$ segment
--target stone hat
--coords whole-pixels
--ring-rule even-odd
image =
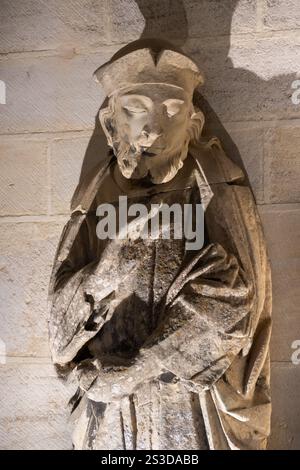
[[[162,83],[177,86],[182,88],[192,96],[194,90],[198,85],[203,84],[204,80],[196,64],[186,56],[181,53],[171,50],[163,50],[158,53],[149,48],[145,48],[135,50],[115,60],[108,62],[97,69],[94,73],[95,80],[102,85],[108,97],[117,90],[128,86],[146,83]]]

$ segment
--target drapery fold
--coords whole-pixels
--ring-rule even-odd
[[[85,358],[86,364],[90,361],[91,380],[86,381],[85,394],[73,415],[76,424],[74,436],[75,448],[151,448],[162,449],[177,442],[177,448],[246,449],[264,449],[270,429],[269,343],[271,327],[271,279],[263,234],[256,206],[250,189],[244,185],[242,172],[225,155],[219,143],[215,139],[190,149],[199,170],[196,180],[201,200],[207,199],[205,218],[205,246],[197,252],[185,254],[166,283],[165,293],[158,303],[155,327],[144,341],[136,357],[144,366],[141,382],[120,400],[103,402],[103,395],[99,362]],[[83,196],[63,232],[54,265],[50,289],[51,307],[49,322],[51,352],[55,363],[67,364],[73,361],[78,369],[77,354],[93,341],[101,341],[101,333],[114,318],[119,281],[135,271],[135,263],[125,258],[109,264],[104,255],[105,249],[96,237],[96,217],[91,207],[106,170],[107,163],[88,184],[76,192]],[[179,436],[170,437],[170,421]],[[125,305],[141,305],[134,299]],[[152,254],[148,245],[145,253],[149,253],[149,266]],[[84,362],[81,362],[81,376],[84,375]],[[158,263],[156,255],[151,262]],[[174,203],[178,194],[174,191]]]

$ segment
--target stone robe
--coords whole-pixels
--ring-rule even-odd
[[[79,387],[72,401],[74,425],[73,446],[80,449],[265,449],[270,427],[269,352],[271,297],[270,273],[261,225],[251,190],[245,185],[242,171],[226,157],[218,141],[213,140],[190,147],[189,157],[173,180],[165,184],[139,188],[137,184],[120,184],[114,178],[115,159],[105,162],[77,191],[73,200],[73,213],[62,234],[55,260],[51,281],[50,344],[54,362],[61,365],[69,364],[74,368]],[[118,210],[117,197],[126,194],[132,203],[205,204],[205,244],[200,250],[186,252],[184,240],[149,239],[99,240],[96,235],[96,207],[103,202],[112,202]],[[104,393],[99,369],[108,360],[112,364],[124,366],[128,379],[128,392],[119,399],[109,399],[109,394]],[[145,368],[136,368],[134,361],[141,355],[145,359]],[[131,379],[140,377],[134,389],[129,388]]]

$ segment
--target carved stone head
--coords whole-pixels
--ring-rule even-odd
[[[159,55],[155,55],[152,50],[147,48],[131,52],[122,57],[99,68],[95,73],[96,80],[102,84],[109,98],[108,107],[100,111],[100,120],[108,141],[116,156],[120,170],[125,177],[139,179],[148,175],[154,184],[169,182],[182,166],[188,152],[188,146],[191,139],[197,139],[201,133],[204,122],[203,114],[194,110],[192,99],[194,88],[204,81],[197,67],[189,58],[179,53],[169,50],[163,50]]]

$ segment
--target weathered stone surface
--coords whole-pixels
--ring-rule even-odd
[[[132,0],[109,0],[108,2],[110,10],[111,32],[111,38],[112,42],[120,43],[124,42],[125,43],[138,39],[143,32],[145,25],[145,20],[139,7],[139,2]],[[151,10],[155,16],[155,7],[152,11],[149,2],[142,1],[142,5],[145,4],[146,8],[148,7],[150,12]]]
[[[256,25],[256,0],[243,0],[239,1],[233,0],[226,0],[221,2],[217,0],[205,0],[200,2],[196,0],[185,0],[184,2],[188,23],[189,37],[216,36],[221,35],[243,33],[255,31]]]
[[[263,137],[264,133],[262,129],[258,128],[232,128],[228,125],[227,130],[230,136],[237,148],[247,173],[257,204],[263,203],[264,199],[264,182],[263,178],[264,166],[264,162]]]
[[[205,0],[200,2],[196,0],[154,0],[150,2],[146,0],[109,0],[111,20],[111,40],[118,42],[127,42],[135,40],[141,36],[146,37],[162,37],[183,44],[190,37],[208,37],[230,34],[230,28],[235,33],[242,33],[254,31],[256,27],[256,2],[252,0],[243,0],[239,2],[235,0],[224,0],[220,2],[216,0]]]
[[[277,127],[267,130],[265,138],[265,201],[268,203],[291,203],[300,202],[300,127]]]
[[[242,175],[242,171],[234,166],[214,139],[206,145],[198,141],[204,125],[204,114],[192,110],[193,91],[202,80],[202,74],[188,57],[167,48],[154,58],[154,51],[141,47],[99,68],[94,74],[110,99],[98,115],[108,143],[116,158],[116,166],[108,171],[104,161],[95,175],[82,183],[74,208],[81,208],[72,214],[54,259],[54,274],[51,279],[51,310],[49,318],[49,336],[53,362],[62,366],[73,360],[77,365],[78,384],[84,396],[78,410],[79,417],[75,425],[74,449],[127,449],[127,440],[134,449],[264,449],[268,438],[271,406],[266,394],[257,393],[255,407],[249,398],[262,383],[268,389],[267,355],[270,333],[269,270],[265,253],[265,242],[257,223],[257,211],[250,192],[244,187],[232,186]],[[148,218],[148,207],[176,207],[181,211],[189,203],[189,219],[196,217],[199,200],[205,208],[210,201],[205,220],[206,235],[203,250],[202,243],[188,253],[183,233],[176,237],[139,237],[139,232]],[[127,218],[118,196],[122,192],[130,198],[131,209],[143,206],[138,220],[120,223],[118,232],[101,232],[93,206],[102,202],[114,202],[118,213]],[[176,220],[160,224],[160,235],[167,229],[175,230]],[[207,414],[218,417],[209,430],[204,424]],[[196,405],[191,400],[190,391],[202,394]],[[82,360],[84,348],[88,348],[90,360]],[[154,183],[150,188],[145,182],[146,176]],[[164,398],[165,382],[171,387]],[[242,386],[235,377],[246,377]],[[205,400],[215,404],[208,411]],[[241,349],[248,358],[240,361]],[[122,404],[131,413],[122,414]],[[150,399],[151,405],[148,410],[145,401]],[[198,416],[199,430],[194,424]],[[200,170],[203,164],[206,179]],[[122,238],[125,227],[128,235]],[[131,437],[126,433],[131,427]],[[219,435],[219,441],[211,443]]]
[[[272,30],[289,30],[296,29],[300,28],[300,5],[298,0],[263,0],[263,24],[265,29]]]
[[[70,209],[70,202],[73,194],[78,183],[84,157],[89,141],[89,137],[75,138],[56,140],[52,143],[51,150],[51,179],[52,183],[51,187],[52,211],[54,213],[69,213]]]
[[[66,2],[58,0],[49,0],[45,2],[38,0],[25,0],[12,2],[8,0],[2,0],[0,13],[1,31],[0,36],[1,52],[14,52],[73,48],[104,44],[108,41],[108,11],[106,7],[106,1],[80,0],[70,0]]]
[[[1,108],[1,133],[56,131],[63,131],[73,129],[80,129],[93,128],[96,114],[104,98],[99,86],[95,82],[92,76],[96,68],[110,58],[114,50],[108,47],[100,53],[85,55],[74,55],[72,51],[70,55],[51,57],[38,57],[12,59],[6,58],[2,59],[0,65],[0,75],[7,85],[7,104]]]
[[[276,363],[272,365],[271,374],[271,385],[273,406],[272,423],[272,431],[268,447],[269,449],[290,450],[296,450],[300,448],[300,417],[299,398],[300,376],[300,365],[296,366],[289,364],[280,364]]]
[[[0,144],[0,164],[1,168],[0,177],[0,215],[4,215],[45,214],[47,210],[47,168],[46,164],[47,152],[47,143],[27,140],[15,140],[11,139],[3,139]]]
[[[254,32],[256,25],[256,0],[223,0],[220,4],[218,0],[207,0],[200,2],[193,0],[155,0],[150,2],[146,0],[107,0],[103,1],[81,0],[72,0],[66,3],[56,0],[50,0],[46,3],[39,0],[26,0],[18,3],[3,0],[1,4],[1,14],[0,18],[2,25],[0,36],[1,46],[1,53],[14,52],[48,50],[62,50],[69,48],[79,49],[90,47],[99,47],[112,42],[123,43],[138,39],[142,34],[149,37],[163,37],[181,42],[189,36],[204,37],[230,34],[230,27],[233,33]]]
[[[0,384],[1,404],[0,415],[1,419],[0,432],[0,449],[71,449],[70,430],[68,422],[66,406],[68,402],[69,393],[63,383],[57,379],[56,373],[52,365],[40,363],[9,363],[0,366],[1,379]]]
[[[7,354],[11,356],[49,356],[47,324],[47,297],[49,278],[56,245],[62,228],[60,224],[40,223],[2,223],[0,234],[0,274],[1,286],[0,290],[1,316],[1,339],[5,342]]]
[[[300,205],[278,205],[274,206],[261,206],[260,211],[267,242],[267,245],[272,267],[273,289],[273,328],[271,344],[271,360],[276,361],[290,361],[293,350],[291,346],[294,340],[300,339],[299,316],[299,311],[300,295],[299,291],[300,275]]]
[[[235,38],[231,39],[231,45],[226,40],[217,38],[212,42],[204,44],[195,39],[189,40],[184,48],[196,62],[206,78],[206,83],[200,90],[221,121],[239,121],[300,118],[300,106],[296,106],[291,100],[292,92],[291,85],[297,77],[300,54],[299,39],[293,38],[265,38],[256,40]]]
[[[300,366],[290,364],[292,342],[299,338],[299,260],[300,204],[277,204],[284,202],[299,203],[299,162],[297,151],[299,144],[298,130],[293,121],[289,126],[271,130],[266,134],[264,183],[260,178],[262,160],[256,160],[254,150],[261,141],[260,119],[299,119],[300,107],[291,103],[291,85],[299,71],[299,33],[300,21],[299,0],[221,0],[178,0],[163,1],[133,0],[72,0],[65,2],[58,0],[28,0],[16,1],[2,0],[0,10],[0,52],[18,52],[1,60],[0,80],[5,80],[7,88],[7,105],[1,105],[1,120],[0,133],[7,133],[81,130],[94,127],[94,117],[104,96],[91,77],[92,72],[119,47],[107,48],[103,44],[124,43],[138,38],[141,34],[167,38],[182,45],[185,41],[207,78],[204,93],[222,121],[256,121],[245,131],[245,124],[236,123],[228,130],[239,149],[253,185],[257,201],[261,203],[264,189],[267,202],[277,205],[260,207],[273,269],[274,310],[271,360],[290,362],[273,364],[272,385],[273,407],[272,433],[269,448],[300,449],[299,406]],[[2,336],[7,344],[9,354],[20,356],[34,355],[37,363],[39,356],[48,357],[46,322],[46,296],[49,275],[61,224],[32,223],[0,224],[0,294],[1,304],[0,363]],[[70,393],[65,394],[57,381],[52,366],[37,364],[12,364],[0,365],[1,411],[0,448],[71,448],[70,431],[63,409]],[[46,212],[45,142],[27,142],[21,143],[1,142],[0,199],[1,215],[36,215]],[[86,138],[69,138],[53,141],[51,160],[52,182],[52,211],[59,214],[68,211],[68,201],[76,185],[85,148]],[[255,13],[260,31],[255,35]],[[80,51],[86,51],[86,56],[73,54]],[[32,53],[18,54],[23,51],[41,51]],[[96,47],[100,54],[92,55]],[[44,57],[55,53],[59,57]]]

